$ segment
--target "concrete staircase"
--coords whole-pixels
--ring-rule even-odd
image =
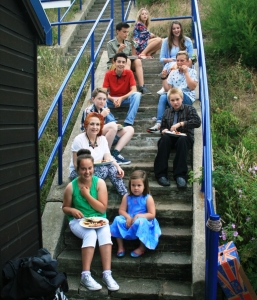
[[[74,38],[69,47],[68,46],[68,51],[65,55],[72,56],[76,56],[93,26],[95,23],[89,23],[83,24],[78,26],[77,33]],[[87,20],[93,20],[97,19],[103,7],[106,2],[105,0],[96,0],[94,1],[90,1],[94,4],[86,11],[84,19]],[[94,36],[95,41],[94,48],[96,50],[103,35],[103,31],[107,28],[107,22],[101,22],[97,25]],[[114,0],[114,37],[115,35],[115,25],[121,21],[121,0]],[[104,13],[102,19],[110,18],[110,3]],[[91,48],[90,41],[87,47],[83,53],[90,55]],[[107,34],[105,42],[108,42],[110,39],[110,34]],[[124,1],[124,7],[126,11],[128,2]],[[102,48],[99,54],[101,54],[104,49]]]
[[[193,299],[192,282],[192,250],[193,200],[193,188],[189,184],[185,191],[178,190],[172,176],[172,160],[175,153],[171,153],[169,178],[172,182],[170,187],[160,187],[154,178],[153,163],[157,149],[156,144],[161,135],[147,133],[146,129],[153,124],[151,118],[156,115],[156,110],[158,99],[156,92],[160,87],[161,83],[158,75],[162,67],[158,59],[143,60],[146,87],[153,93],[142,97],[134,126],[136,132],[129,144],[123,149],[122,154],[131,159],[132,163],[123,167],[125,174],[124,179],[127,185],[129,174],[136,169],[142,169],[147,171],[150,183],[151,193],[154,197],[157,211],[157,218],[161,227],[162,233],[158,247],[155,251],[149,251],[140,258],[136,259],[129,257],[129,252],[137,247],[138,241],[125,242],[127,255],[122,259],[116,258],[115,254],[117,250],[115,238],[113,248],[112,267],[113,275],[121,287],[119,291],[110,293],[104,288],[98,292],[91,292],[80,286],[79,281],[81,269],[81,240],[77,239],[67,227],[64,236],[64,250],[57,256],[60,270],[67,272],[70,288],[70,292],[66,295],[70,298],[87,299],[181,299]],[[109,199],[107,215],[111,222],[117,214],[121,198],[107,180]],[[100,282],[102,273],[101,262],[98,249],[97,248],[93,261],[91,271],[95,278]],[[127,108],[120,108],[112,111],[122,124]],[[189,170],[192,168],[192,151],[188,159]]]
[[[155,59],[149,60],[142,60],[144,71],[145,84],[153,95],[143,95],[134,125],[135,133],[129,144],[120,153],[133,162],[129,165],[122,166],[125,172],[124,182],[128,185],[128,178],[132,171],[139,169],[145,170],[148,174],[150,185],[150,189],[156,204],[157,218],[160,224],[162,232],[157,249],[149,252],[137,259],[130,257],[129,252],[137,247],[138,241],[125,242],[126,256],[121,259],[116,258],[117,244],[113,238],[112,272],[120,287],[118,292],[109,292],[104,286],[101,291],[91,292],[80,285],[81,262],[81,241],[72,234],[67,225],[67,220],[60,208],[64,189],[68,182],[68,167],[71,155],[70,146],[75,136],[80,133],[80,114],[63,155],[64,181],[62,185],[57,185],[57,174],[55,177],[47,201],[42,219],[43,235],[43,245],[57,258],[59,265],[59,270],[67,273],[70,290],[67,294],[68,299],[118,299],[135,300],[139,299],[170,300],[204,299],[204,273],[205,269],[204,230],[204,205],[199,192],[199,185],[195,183],[182,192],[178,190],[172,175],[173,170],[172,161],[175,153],[171,153],[169,165],[169,178],[171,182],[171,187],[161,187],[155,180],[153,170],[153,164],[157,149],[157,144],[160,134],[147,134],[146,129],[154,124],[152,117],[156,116],[157,105],[159,96],[155,93],[161,88],[161,81],[158,76],[162,68],[157,55]],[[188,167],[198,173],[202,160],[201,128],[195,130],[195,145],[188,158]],[[107,214],[110,223],[118,213],[121,198],[107,179],[109,199]],[[107,53],[104,51],[98,65],[95,76],[95,86],[101,86],[106,69]],[[96,249],[91,268],[92,275],[100,284],[102,273],[101,261],[98,247]],[[82,43],[87,31],[81,25],[70,49],[70,55],[74,55],[79,48],[79,39]],[[123,123],[128,108],[119,108],[112,111],[119,123]],[[96,1],[89,14],[90,19],[98,17],[92,14],[94,6],[98,12],[102,8],[97,5],[101,1]],[[194,105],[200,116],[200,108],[199,101],[195,101]],[[91,96],[89,90],[86,100]],[[95,36],[99,35],[97,30]]]

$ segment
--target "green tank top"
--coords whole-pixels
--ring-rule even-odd
[[[107,218],[106,217],[106,213],[101,213],[97,211],[88,203],[87,199],[82,196],[78,185],[78,178],[77,178],[72,181],[73,194],[72,195],[72,207],[77,209],[82,212],[85,217],[89,217],[98,216]],[[97,187],[97,183],[99,179],[98,177],[94,176],[92,176],[92,184],[90,190],[90,194],[93,198],[97,199],[98,198]],[[74,218],[75,217],[69,215],[67,216],[69,221],[73,220]]]

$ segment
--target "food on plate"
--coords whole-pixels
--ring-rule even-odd
[[[85,218],[83,222],[84,226],[89,227],[100,227],[105,225],[108,223],[103,219],[89,218]]]
[[[95,163],[93,164],[100,164],[106,162],[110,162],[107,160],[97,160],[93,162]]]

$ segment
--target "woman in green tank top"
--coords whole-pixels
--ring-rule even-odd
[[[119,289],[118,285],[111,275],[111,258],[112,244],[109,224],[100,228],[84,228],[79,223],[82,218],[96,216],[106,217],[106,211],[108,203],[108,195],[105,182],[101,179],[93,175],[94,173],[93,159],[90,153],[90,150],[82,149],[77,152],[77,171],[79,175],[78,177],[68,184],[64,192],[63,205],[63,212],[67,215],[71,231],[78,237],[82,239],[82,270],[80,283],[88,289],[91,290],[98,290],[103,287],[91,277],[90,269],[95,249],[96,242],[98,239],[99,248],[102,262],[103,272],[102,282],[106,285],[109,290],[114,291]]]

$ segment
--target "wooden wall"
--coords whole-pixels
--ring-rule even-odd
[[[0,0],[0,7],[0,266],[1,270],[7,260],[17,257],[32,255],[42,246],[39,189],[38,150],[37,99],[37,42],[34,29],[23,6],[22,1],[10,0]]]

